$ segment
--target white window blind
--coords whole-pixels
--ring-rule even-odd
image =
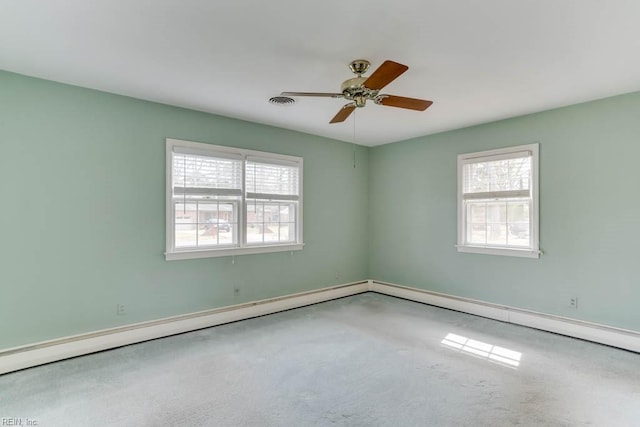
[[[274,200],[298,200],[299,192],[299,166],[296,164],[287,164],[282,162],[276,163],[258,159],[248,158],[246,162],[246,184],[247,198]]]
[[[478,199],[502,197],[529,197],[531,192],[531,151],[513,153],[513,157],[509,158],[484,160],[476,158],[464,162],[463,179],[463,193],[465,199]]]
[[[537,143],[532,145],[462,155],[458,157],[459,179],[458,221],[458,251],[474,252],[524,256],[538,256],[537,189]]]
[[[174,195],[182,195],[192,197],[231,196],[240,196],[242,192],[242,158],[235,158],[214,153],[206,155],[182,153],[176,149],[173,156],[173,187]]]

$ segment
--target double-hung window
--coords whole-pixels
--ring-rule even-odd
[[[223,256],[229,255],[297,250],[302,249],[302,175],[303,159],[298,157],[171,139],[167,139],[167,239],[166,260]]]
[[[469,252],[539,258],[538,227],[538,143],[522,146],[458,155],[458,242],[457,247],[459,252]]]

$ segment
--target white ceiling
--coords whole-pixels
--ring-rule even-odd
[[[0,69],[309,133],[354,142],[354,115],[342,124],[328,124],[346,100],[327,98],[298,98],[294,106],[275,106],[267,100],[283,91],[339,92],[340,82],[353,76],[347,66],[352,59],[367,58],[375,69],[387,58],[410,66],[408,71],[386,87],[384,93],[434,100],[434,104],[425,113],[371,104],[355,112],[355,142],[372,146],[638,90],[640,86],[640,0],[631,0],[371,0],[275,1],[235,0],[0,0]]]

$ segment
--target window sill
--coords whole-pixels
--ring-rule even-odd
[[[538,250],[524,249],[508,248],[487,247],[463,245],[456,245],[457,251],[465,253],[474,253],[478,254],[495,255],[519,257],[532,258],[539,258],[542,252]]]
[[[165,252],[165,260],[169,261],[176,260],[180,260],[218,257],[268,253],[293,251],[302,250],[304,246],[303,242],[302,243],[289,244],[268,246],[259,246],[239,248],[210,249],[204,250],[190,250],[170,252]]]

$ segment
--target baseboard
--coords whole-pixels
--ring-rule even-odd
[[[633,331],[531,311],[399,285],[369,280],[263,300],[125,326],[7,349],[0,350],[0,374],[131,344],[274,313],[370,291],[489,318],[604,344],[640,353],[640,332]]]
[[[0,350],[0,374],[6,373],[69,358],[145,341],[246,319],[274,313],[369,291],[369,282],[363,281],[306,292],[215,309],[114,328],[8,349]]]
[[[618,328],[542,313],[465,298],[388,283],[373,281],[369,281],[369,290],[375,292],[449,309],[551,332],[590,341],[640,353],[640,332]]]

